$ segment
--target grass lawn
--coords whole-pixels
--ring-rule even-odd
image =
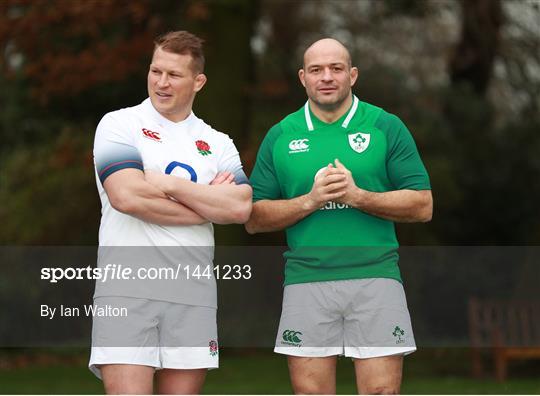
[[[475,380],[468,375],[468,360],[462,359],[468,357],[461,352],[432,353],[432,351],[415,353],[406,359],[402,393],[411,394],[540,394],[540,380],[537,379],[538,365],[532,362],[522,367],[519,362],[512,366],[510,371],[511,379],[502,384],[496,383],[493,379]],[[291,390],[288,378],[286,359],[269,351],[258,351],[251,353],[223,350],[221,354],[220,369],[211,371],[208,375],[204,391],[207,394],[290,394]],[[95,394],[103,392],[102,385],[85,367],[86,355],[77,351],[77,358],[70,357],[69,362],[55,361],[45,364],[29,364],[25,367],[0,369],[0,393],[21,394]],[[340,358],[338,368],[338,394],[354,394],[356,390],[352,363],[349,359]]]

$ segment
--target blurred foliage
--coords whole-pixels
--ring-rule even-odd
[[[90,135],[82,135],[70,128],[56,130],[50,137],[51,141],[37,146],[26,146],[8,155],[2,163],[2,184],[0,190],[0,200],[4,203],[0,208],[0,216],[2,223],[0,230],[0,240],[11,241],[16,234],[17,244],[58,244],[97,243],[96,228],[88,224],[98,224],[100,211],[96,195],[91,148],[92,139]],[[88,125],[86,130],[92,130]]]

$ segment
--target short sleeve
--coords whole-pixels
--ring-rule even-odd
[[[386,159],[387,173],[391,183],[397,189],[426,190],[430,190],[431,188],[429,177],[420,156],[413,138],[410,132],[402,121],[394,115],[386,113],[382,122],[378,122],[379,126],[386,134],[388,143],[388,147]]]
[[[142,158],[135,144],[133,135],[130,131],[128,125],[124,125],[118,120],[118,116],[115,116],[110,113],[104,116],[98,125],[96,132],[94,144],[94,160],[97,174],[102,185],[107,177],[119,170],[127,168],[133,168],[143,170],[143,165]]]
[[[255,165],[250,178],[253,190],[253,201],[255,202],[264,199],[278,199],[282,198],[280,185],[276,175],[273,158],[273,148],[276,140],[282,132],[282,130],[279,124],[277,124],[269,130],[262,143],[258,152]]]
[[[233,173],[236,185],[245,184],[249,184],[249,181],[243,169],[238,150],[235,146],[233,141],[227,135],[224,150],[218,164],[218,172],[223,172],[227,171]]]

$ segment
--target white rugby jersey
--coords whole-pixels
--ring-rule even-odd
[[[149,98],[138,105],[108,113],[102,119],[97,127],[94,145],[94,160],[96,172],[97,185],[102,206],[102,215],[99,233],[99,247],[139,246],[206,247],[205,252],[211,248],[211,257],[207,254],[195,254],[202,259],[192,260],[191,265],[211,264],[213,257],[214,236],[212,224],[177,226],[165,226],[149,223],[122,213],[113,208],[103,187],[104,180],[113,173],[124,168],[149,169],[184,178],[200,184],[209,184],[219,172],[228,171],[233,173],[237,184],[248,183],[241,164],[238,152],[232,140],[226,134],[216,131],[192,113],[185,120],[176,123],[167,119],[154,109]],[[175,295],[160,299],[185,303],[185,299]],[[124,295],[137,294],[137,297],[152,297],[133,292],[119,294],[113,291],[112,295]],[[98,285],[95,295],[105,295],[99,291],[104,288]],[[114,290],[112,286],[106,289]]]

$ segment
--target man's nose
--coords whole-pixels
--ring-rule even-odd
[[[333,76],[331,72],[330,68],[324,68],[322,78],[325,81],[331,81],[333,80]]]
[[[162,73],[158,81],[158,86],[164,86],[168,85],[169,79],[168,80],[168,75],[166,73]]]

